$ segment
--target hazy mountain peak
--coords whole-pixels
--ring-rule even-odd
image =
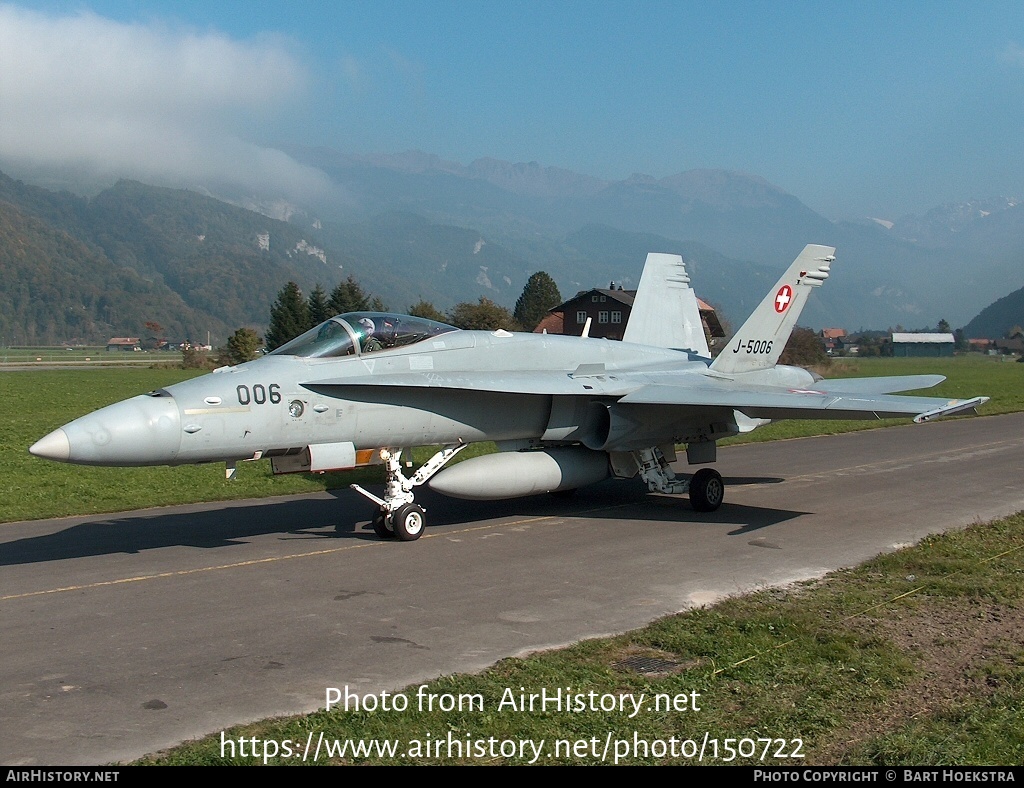
[[[409,173],[443,172],[465,176],[466,168],[460,163],[446,160],[437,155],[418,150],[410,150],[395,154],[368,154],[354,157],[357,161]]]
[[[894,224],[894,230],[900,237],[925,243],[941,245],[951,242],[954,237],[975,230],[982,231],[998,217],[1011,216],[1016,213],[1022,201],[1018,198],[1002,196],[980,199],[973,199],[958,203],[948,203],[934,207],[922,216],[909,215],[901,218]]]
[[[931,209],[925,215],[925,219],[931,221],[944,221],[952,223],[979,219],[1015,207],[1021,200],[1012,197],[1000,196],[986,199],[972,199],[959,203],[944,204]]]
[[[498,187],[515,193],[536,196],[561,196],[572,195],[583,196],[596,193],[606,187],[607,183],[600,179],[585,175],[566,169],[549,166],[545,167],[535,161],[524,163],[513,163],[489,157],[474,160],[466,170],[474,177],[481,178]]]
[[[628,184],[652,185],[658,183],[658,179],[646,174],[640,173],[633,173],[624,182]]]
[[[759,176],[740,172],[717,169],[695,169],[660,179],[659,184],[674,191],[685,199],[697,201],[713,205],[722,205],[750,207],[760,207],[777,203],[781,197],[789,196],[785,191]]]

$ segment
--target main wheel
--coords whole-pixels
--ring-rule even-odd
[[[692,508],[699,512],[709,512],[717,510],[724,500],[724,483],[721,476],[716,470],[709,468],[701,468],[691,479],[689,494]]]
[[[379,509],[375,514],[372,520],[373,529],[377,536],[383,539],[394,539],[396,535],[387,512],[385,509]]]
[[[414,541],[421,536],[425,527],[425,519],[424,510],[416,504],[410,503],[402,506],[395,511],[392,518],[395,536],[402,541]]]

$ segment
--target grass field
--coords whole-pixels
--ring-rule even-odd
[[[82,364],[173,363],[180,364],[181,357],[180,353],[159,351],[143,352],[108,352],[104,347],[94,346],[86,347],[0,347],[0,364]]]
[[[379,469],[365,469],[344,474],[272,476],[268,462],[240,463],[236,480],[225,481],[222,465],[188,466],[173,468],[96,468],[58,464],[33,457],[26,450],[35,440],[72,419],[110,403],[200,374],[176,369],[117,368],[0,372],[0,468],[7,494],[0,501],[0,522],[134,509],[142,507],[309,492],[340,487],[353,481],[378,483],[383,479]],[[997,413],[1024,410],[1024,364],[1008,363],[979,355],[950,359],[883,359],[844,361],[829,374],[855,376],[937,373],[949,377],[945,383],[924,393],[962,398],[982,394],[992,397],[981,413]],[[886,425],[876,421],[794,421],[773,424],[730,442],[787,438],[848,431]],[[478,449],[472,448],[463,453],[463,458]],[[485,443],[478,451],[489,450]]]
[[[679,754],[690,740],[700,747],[706,734],[717,742],[717,758],[707,744],[703,763],[936,765],[959,764],[1010,765],[1024,763],[1024,648],[1019,637],[1024,623],[1024,514],[927,539],[919,545],[787,590],[771,590],[659,620],[645,628],[616,637],[583,642],[569,648],[501,662],[480,674],[444,676],[426,686],[425,696],[481,699],[470,711],[418,711],[417,687],[406,688],[409,711],[322,711],[309,716],[263,722],[227,730],[223,737],[297,742],[299,753],[308,738],[344,741],[396,741],[403,751],[431,740],[528,740],[547,748],[539,763],[599,764],[606,740],[615,742],[602,762],[639,763],[697,763],[697,758],[625,752],[633,741],[670,743],[675,738]],[[671,712],[649,704],[636,714],[602,711],[523,713],[501,704],[509,687],[514,696],[569,687],[571,692],[670,698]],[[221,758],[220,734],[182,746],[142,762],[169,764],[254,763],[259,758]],[[320,757],[319,763],[526,763],[533,756],[449,758],[445,749],[440,756]],[[558,741],[583,744],[557,755]],[[272,763],[302,763],[298,758],[271,758]]]

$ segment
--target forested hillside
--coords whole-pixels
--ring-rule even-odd
[[[274,297],[285,283],[293,280],[308,294],[317,282],[329,289],[352,274],[370,294],[381,295],[390,308],[403,309],[423,298],[447,309],[459,300],[475,300],[481,294],[512,304],[532,270],[500,246],[489,242],[474,230],[437,224],[413,214],[387,213],[367,221],[326,223],[307,218],[290,224],[193,192],[122,181],[90,199],[30,186],[0,174],[0,214],[4,221],[0,252],[6,264],[3,288],[3,341],[13,344],[78,341],[103,342],[112,335],[146,336],[145,321],[157,321],[171,338],[205,338],[209,331],[215,343],[223,342],[234,328],[248,325],[263,331]]]
[[[221,342],[233,328],[244,325],[264,326],[274,293],[287,281],[294,280],[309,288],[317,281],[337,281],[339,270],[300,228],[198,194],[122,181],[91,200],[32,187],[0,175],[0,258],[3,262],[2,340],[10,344],[55,343],[66,341],[104,342],[112,335],[146,336],[148,320],[162,325],[165,337],[205,339],[208,331]]]
[[[964,327],[964,334],[970,338],[979,338],[998,339],[1007,335],[1013,327],[1024,327],[1024,288],[1021,288],[998,300],[984,309]]]
[[[205,338],[209,326],[216,331],[223,330],[223,324],[193,310],[174,292],[159,282],[147,281],[130,269],[118,268],[103,255],[67,233],[53,228],[41,220],[27,216],[9,203],[0,202],[0,328],[0,344],[54,344],[67,341],[105,342],[111,335],[130,333],[142,337],[145,321],[157,322],[166,329],[167,335],[182,338]]]

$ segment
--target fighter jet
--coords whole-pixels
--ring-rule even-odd
[[[876,419],[910,415],[918,422],[976,409],[987,397],[957,400],[892,395],[933,386],[944,379],[938,375],[826,380],[806,370],[777,363],[809,294],[828,279],[835,249],[808,244],[716,359],[711,359],[695,298],[681,256],[653,253],[648,256],[623,341],[556,335],[464,330],[421,318],[387,312],[356,312],[334,317],[259,359],[125,400],[80,418],[46,435],[30,448],[31,454],[57,461],[99,466],[141,466],[225,462],[229,478],[240,461],[270,459],[275,473],[315,473],[383,463],[387,481],[382,495],[351,485],[377,507],[371,524],[379,537],[410,541],[420,538],[426,524],[424,508],[415,501],[415,489],[425,483],[443,494],[466,499],[496,499],[572,490],[610,478],[642,478],[652,492],[688,495],[694,510],[715,511],[725,498],[722,476],[707,466],[689,476],[677,477],[670,465],[680,444],[690,465],[714,464],[717,442],[778,419]],[[467,446],[478,441],[496,441],[499,451],[445,467]],[[402,460],[403,451],[428,444],[442,447],[414,472]]]

